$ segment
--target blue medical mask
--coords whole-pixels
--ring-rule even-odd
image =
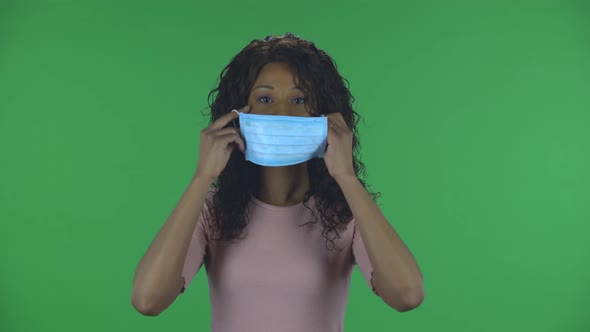
[[[316,157],[323,158],[327,143],[327,118],[323,114],[319,117],[287,116],[251,114],[231,110],[239,114],[239,118],[241,135],[245,142],[245,159],[259,165],[266,166],[284,166],[302,163]]]

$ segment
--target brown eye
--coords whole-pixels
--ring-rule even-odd
[[[264,98],[268,98],[271,99],[269,97],[265,96],[258,98],[258,102],[259,101]],[[265,103],[264,101],[263,103]]]
[[[295,100],[302,100],[302,102],[300,103],[295,103],[298,104],[302,104],[308,99],[301,97],[297,97],[299,98],[295,98]]]

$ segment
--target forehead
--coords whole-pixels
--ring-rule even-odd
[[[255,83],[280,84],[296,84],[297,78],[296,80],[295,74],[287,62],[274,62],[274,63],[270,63],[263,66],[255,82]]]

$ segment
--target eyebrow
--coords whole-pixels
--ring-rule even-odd
[[[274,90],[274,87],[269,85],[260,85],[256,87],[253,90],[260,88],[265,88],[269,89]],[[301,91],[303,91],[300,86],[295,86],[291,88],[293,89],[297,89]]]

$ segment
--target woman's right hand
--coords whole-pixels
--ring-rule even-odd
[[[203,129],[200,134],[200,148],[198,160],[198,164],[195,176],[205,178],[212,181],[217,178],[226,166],[226,165],[236,145],[243,154],[245,150],[245,144],[241,136],[240,129],[231,127],[223,128],[230,122],[240,116],[235,112],[230,112],[220,117],[208,127]],[[244,112],[250,112],[251,106],[247,105],[237,111]]]

